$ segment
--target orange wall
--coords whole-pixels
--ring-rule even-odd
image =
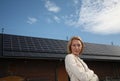
[[[50,81],[68,81],[67,78],[68,80],[67,75],[64,67],[63,60],[62,62],[58,60],[59,61],[53,60],[31,60],[33,59],[29,60],[24,60],[20,59],[22,60],[10,60],[1,62],[0,65],[1,65],[3,66],[0,66],[1,69],[0,72],[4,73],[2,74],[8,76],[16,76],[14,75],[20,76],[27,80],[28,79],[36,79]],[[5,67],[6,67],[6,69],[2,69]],[[6,64],[4,65],[1,64]],[[4,77],[6,76],[2,76]]]
[[[62,60],[63,61],[55,60],[47,60],[31,59],[28,60],[24,59],[18,59],[20,60],[12,59],[13,60],[7,59],[0,59],[0,78],[7,76],[14,76],[16,75],[22,77],[27,80],[28,79],[36,79],[50,81],[68,81],[68,76],[65,69],[64,65],[64,61]],[[90,68],[98,75],[100,79],[105,79],[107,76],[112,77],[120,76],[120,63],[118,62],[102,61],[86,61],[88,60],[84,61],[87,63],[89,68]]]
[[[59,64],[58,67],[58,81],[68,81],[68,76],[65,69],[63,62]]]

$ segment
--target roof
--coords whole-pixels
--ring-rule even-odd
[[[0,58],[19,58],[42,59],[64,59],[67,53],[66,51],[67,41],[65,40],[50,39],[46,38],[31,37],[25,36],[14,35],[6,34],[0,34]],[[83,53],[81,57],[81,58],[85,59],[96,60],[120,60],[120,48],[119,46],[107,45],[101,44],[85,43],[85,48]]]

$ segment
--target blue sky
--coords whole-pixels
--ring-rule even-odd
[[[119,45],[120,47],[120,1],[118,0],[0,0],[0,29],[4,28],[4,33],[8,34],[12,34],[26,36],[38,37],[54,39],[66,40],[66,39],[71,37],[72,36],[80,36],[83,40],[85,42],[103,44],[111,44],[112,41],[114,45]]]

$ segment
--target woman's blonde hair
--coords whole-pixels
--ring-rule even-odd
[[[79,36],[74,36],[68,41],[67,48],[67,52],[68,54],[72,53],[71,49],[71,45],[73,40],[79,40],[80,41],[82,45],[81,49],[80,54],[82,53],[84,48],[84,44]]]

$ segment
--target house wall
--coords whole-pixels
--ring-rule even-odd
[[[34,59],[28,60],[21,59],[19,60],[15,59],[13,60],[8,59],[4,60],[1,60],[0,63],[1,67],[0,65],[0,69],[1,75],[0,73],[1,78],[7,76],[18,76],[23,77],[25,81],[67,81],[68,77],[67,79],[67,73],[65,71],[63,62],[62,62],[58,60],[59,61],[51,60],[32,60]]]
[[[57,72],[58,80],[56,81],[68,81],[68,76],[66,70],[65,71],[64,61],[60,61],[62,62],[59,62],[58,67],[58,71],[57,69],[58,74]]]
[[[120,78],[120,62],[116,61],[86,61],[86,63],[87,63],[89,68],[93,70],[94,70],[94,72],[98,75],[101,80],[109,78]]]
[[[7,76],[19,76],[23,78],[24,80],[25,81],[68,81],[68,76],[65,69],[64,65],[64,61],[62,60],[63,61],[57,60],[47,60],[31,59],[28,60],[24,59],[0,59],[0,81],[1,79],[1,78],[5,78]],[[94,72],[98,75],[101,80],[111,77],[119,77],[120,75],[120,62],[103,61],[96,61],[88,60],[90,61],[85,60],[85,61],[90,69],[94,70]]]

